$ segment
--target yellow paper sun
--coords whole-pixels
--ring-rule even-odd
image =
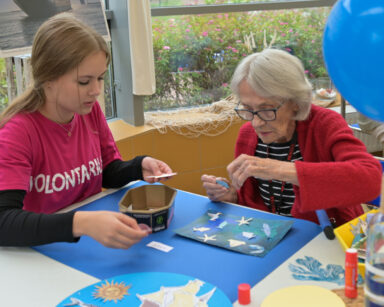
[[[116,304],[118,300],[122,300],[124,296],[125,295],[129,295],[128,290],[131,286],[131,285],[126,286],[122,281],[119,285],[119,283],[111,281],[111,283],[110,284],[107,280],[105,283],[100,286],[96,286],[97,289],[93,294],[94,297],[103,299],[103,302],[111,301],[113,300]]]

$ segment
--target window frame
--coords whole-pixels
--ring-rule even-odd
[[[130,47],[128,21],[128,10],[127,1],[105,0],[107,12],[107,18],[110,23],[112,53],[113,65],[113,74],[111,82],[115,108],[114,114],[119,118],[134,126],[140,126],[144,125],[144,96],[133,95]],[[244,3],[228,4],[186,6],[174,7],[159,7],[151,8],[151,17],[166,16],[185,15],[208,14],[238,12],[268,10],[295,9],[317,7],[326,7],[333,6],[337,0],[278,0],[269,2]]]

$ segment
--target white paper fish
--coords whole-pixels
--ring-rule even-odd
[[[206,227],[193,227],[193,231],[205,232],[206,231],[210,230],[210,228]]]
[[[228,223],[227,221],[222,221],[224,222],[220,223],[219,227],[218,225],[217,228],[223,229]]]
[[[269,239],[271,235],[271,231],[270,227],[267,223],[263,223],[263,230],[268,239]]]
[[[248,246],[253,250],[251,251],[249,252],[255,254],[259,254],[263,252],[264,252],[265,248],[261,246],[256,244],[253,244]]]

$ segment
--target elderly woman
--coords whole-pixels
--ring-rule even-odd
[[[362,214],[361,204],[377,197],[380,191],[381,169],[380,163],[366,151],[364,144],[355,137],[345,121],[337,112],[311,104],[312,88],[305,75],[303,66],[299,59],[283,50],[267,49],[261,52],[253,54],[243,59],[236,69],[231,84],[232,90],[239,99],[239,104],[235,110],[240,117],[247,121],[241,128],[237,139],[235,153],[236,159],[227,166],[230,181],[209,175],[202,175],[203,185],[211,201],[225,201],[279,214],[317,222],[316,210],[325,209],[333,225],[340,225]]]

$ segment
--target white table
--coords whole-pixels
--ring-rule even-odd
[[[46,307],[56,306],[60,302],[74,292],[101,280],[81,272],[48,257],[30,248],[0,247],[0,306],[15,307],[27,306]],[[269,275],[252,288],[252,298],[258,307],[266,296],[279,288],[303,284],[317,285],[331,289],[338,288],[336,284],[324,282],[300,281],[293,279],[288,267],[289,263],[295,263],[296,259],[311,256],[317,259],[325,266],[329,264],[338,264],[344,266],[344,254],[337,240],[329,240],[321,233],[308,243]],[[71,210],[115,191],[116,190],[107,190],[92,197],[85,201],[69,207],[65,211]],[[242,306],[235,302],[233,306]]]

